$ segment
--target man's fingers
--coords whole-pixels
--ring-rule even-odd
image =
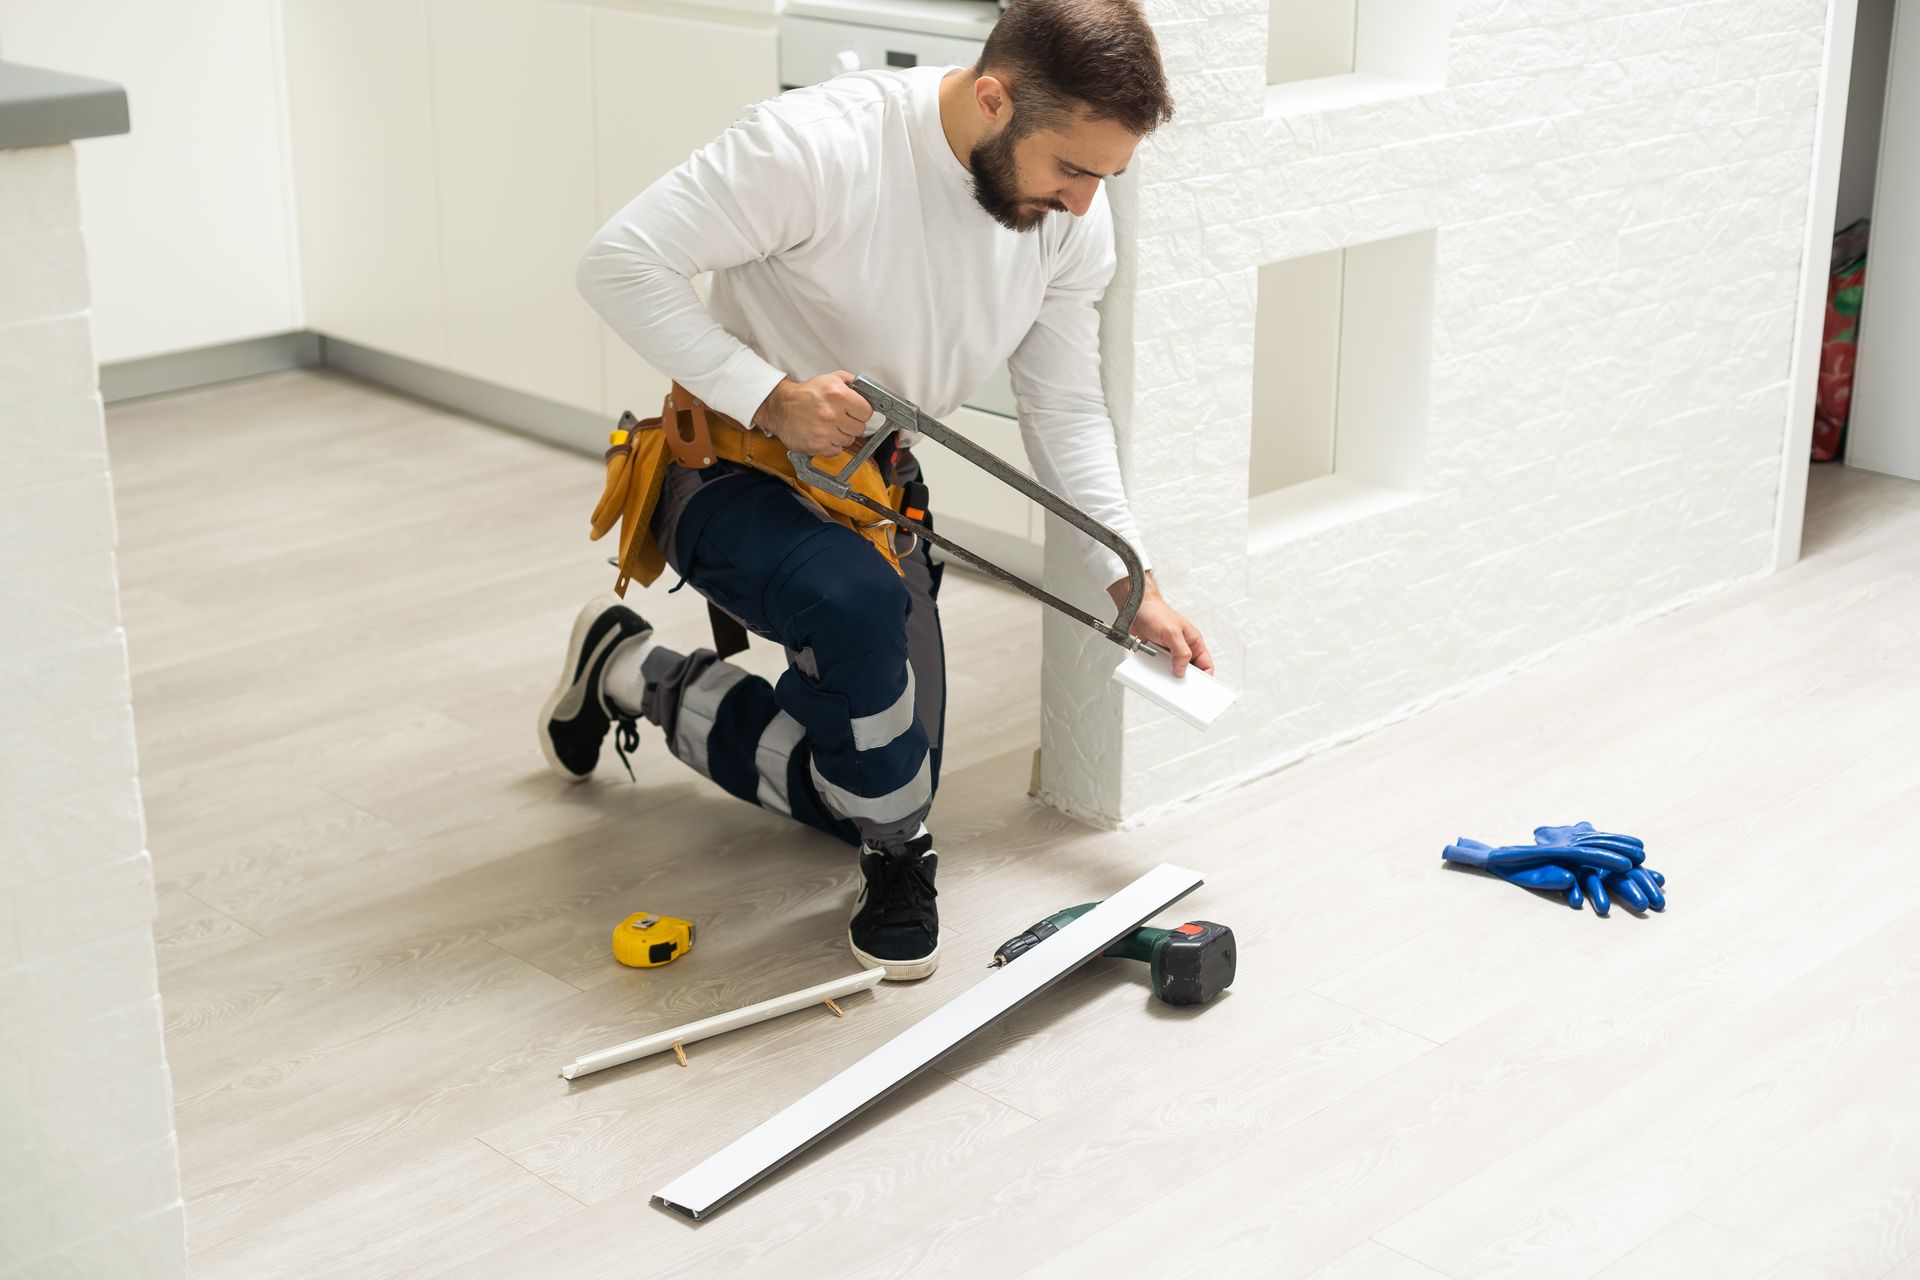
[[[851,385],[856,375],[844,370],[839,370],[830,375],[838,384],[833,388],[830,398],[835,407],[856,421],[864,423],[873,413],[868,401]]]
[[[854,446],[844,432],[833,430],[820,437],[819,456],[834,456],[850,452]]]
[[[1169,636],[1167,643],[1172,659],[1172,672],[1177,677],[1183,677],[1192,657],[1192,653],[1177,626]]]
[[[1192,654],[1192,663],[1210,675],[1214,675],[1214,665],[1210,652],[1199,630],[1189,622],[1183,621],[1186,639]]]

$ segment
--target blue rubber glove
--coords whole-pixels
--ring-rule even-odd
[[[1665,910],[1664,876],[1645,866],[1644,842],[1633,836],[1596,831],[1591,824],[1583,821],[1569,826],[1543,826],[1534,830],[1537,845],[1600,849],[1625,854],[1633,864],[1633,868],[1624,874],[1606,877],[1597,894],[1588,890],[1598,914],[1607,915],[1607,891],[1634,911]]]
[[[1494,872],[1505,877],[1510,873],[1550,866],[1561,867],[1571,871],[1588,871],[1624,875],[1633,869],[1634,863],[1628,855],[1612,850],[1589,846],[1563,845],[1527,845],[1491,847],[1477,841],[1462,837],[1442,851],[1445,860]]]
[[[1633,868],[1629,856],[1609,850],[1566,847],[1518,846],[1491,847],[1463,836],[1443,850],[1444,860],[1488,871],[1527,889],[1563,893],[1569,905],[1578,908],[1593,891],[1591,887],[1583,894],[1582,880],[1597,889],[1606,875],[1627,873]]]
[[[1569,906],[1577,909],[1590,904],[1598,915],[1608,915],[1613,901],[1621,901],[1634,911],[1665,910],[1664,877],[1644,865],[1644,843],[1635,837],[1596,831],[1589,822],[1536,828],[1534,845],[1493,847],[1463,836],[1443,849],[1443,860],[1488,871],[1527,889],[1562,893]]]

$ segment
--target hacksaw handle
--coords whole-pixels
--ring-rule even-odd
[[[788,449],[788,455],[797,475],[815,486],[840,498],[851,497],[853,479],[860,468],[876,451],[885,438],[878,430],[870,431],[864,444],[838,472],[832,472],[820,468],[814,457],[796,450]]]
[[[1119,534],[970,439],[924,413],[915,404],[861,376],[850,385],[878,412],[883,412],[896,429],[913,430],[932,439],[982,469],[1115,553],[1125,566],[1129,582],[1127,598],[1107,633],[1109,638],[1129,649],[1153,648],[1131,634],[1131,628],[1144,597],[1145,573],[1136,550]]]

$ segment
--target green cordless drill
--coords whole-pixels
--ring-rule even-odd
[[[1141,926],[1102,951],[1101,956],[1142,961],[1149,966],[1154,994],[1165,1003],[1180,1005],[1207,1003],[1230,985],[1235,975],[1236,945],[1231,928],[1214,922],[1194,921],[1169,929]],[[1008,964],[1098,904],[1086,903],[1053,914],[1000,946],[990,967]]]

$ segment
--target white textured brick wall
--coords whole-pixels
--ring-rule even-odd
[[[1131,491],[1169,599],[1204,625],[1241,702],[1205,736],[1106,682],[1112,647],[1048,619],[1041,793],[1054,804],[1103,821],[1128,822],[1392,720],[1605,627],[1662,610],[1765,569],[1769,564],[1826,0],[1457,0],[1444,87],[1431,93],[1279,117],[1265,113],[1266,6],[1255,0],[1146,0],[1174,83],[1178,118],[1140,149],[1131,187],[1114,190],[1122,267],[1105,305],[1105,372]],[[1420,500],[1249,555],[1246,489],[1257,268],[1263,263],[1429,229],[1437,235],[1430,414]]]
[[[139,795],[125,642],[119,621],[112,498],[88,311],[87,268],[79,228],[71,145],[0,151],[0,1280],[64,1280],[85,1276],[160,1278],[184,1275],[184,1225],[151,931],[155,900]]]

